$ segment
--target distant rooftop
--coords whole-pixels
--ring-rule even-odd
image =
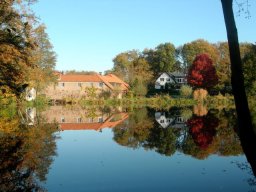
[[[166,73],[170,76],[181,77],[185,76],[185,74],[181,72],[177,71],[173,72],[168,72]]]
[[[59,77],[58,81],[61,82],[104,82],[110,89],[114,89],[113,84],[110,83],[113,83],[120,84],[122,90],[127,90],[129,87],[129,85],[125,82],[113,74],[104,75],[96,74],[85,75],[81,74],[68,74],[56,73]]]

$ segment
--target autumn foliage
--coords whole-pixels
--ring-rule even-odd
[[[188,82],[192,87],[199,88],[203,88],[208,90],[213,87],[218,83],[218,79],[215,68],[212,61],[207,54],[201,54],[197,56],[196,57],[192,65],[189,70],[188,75]]]
[[[191,134],[194,141],[196,145],[202,149],[207,149],[210,144],[211,144],[216,133],[216,128],[218,125],[218,119],[210,115],[206,115],[208,116],[201,116],[203,117],[195,116],[187,121],[188,127],[189,125],[189,133]]]

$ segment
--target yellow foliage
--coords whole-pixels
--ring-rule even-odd
[[[198,105],[194,105],[193,109],[193,113],[197,115],[198,116],[203,116],[207,114],[208,112],[207,107],[201,103],[196,104]]]
[[[17,132],[17,131],[19,128],[19,123],[18,119],[14,119],[10,120],[6,118],[1,117],[0,120],[0,132],[2,132],[6,134],[12,134],[16,132]]]
[[[202,100],[206,99],[206,98],[208,94],[207,90],[203,89],[199,89],[195,90],[193,94],[193,98],[196,100],[202,101]]]

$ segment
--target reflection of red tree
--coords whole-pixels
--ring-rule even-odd
[[[196,145],[200,147],[202,149],[206,149],[212,142],[214,135],[215,137],[216,131],[215,129],[218,125],[218,119],[214,117],[211,115],[206,115],[208,116],[197,117],[199,116],[194,116],[189,120],[187,122],[188,125],[190,129],[189,128],[189,133],[191,134],[194,141]]]

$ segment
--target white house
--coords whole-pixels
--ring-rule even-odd
[[[187,79],[185,74],[179,72],[175,72],[169,73],[170,72],[165,72],[161,74],[157,79],[155,83],[155,89],[164,89],[168,88],[165,86],[168,84],[172,84],[178,86],[176,87],[180,87],[182,85],[187,84]]]
[[[155,112],[155,120],[162,126],[160,127],[166,128],[170,127],[174,128],[178,128],[181,129],[185,127],[186,126],[185,123],[185,119],[181,116],[177,115],[171,116],[166,115],[166,113],[164,112]]]
[[[36,90],[34,88],[30,88],[28,86],[25,90],[25,98],[27,101],[31,101],[36,99]]]

